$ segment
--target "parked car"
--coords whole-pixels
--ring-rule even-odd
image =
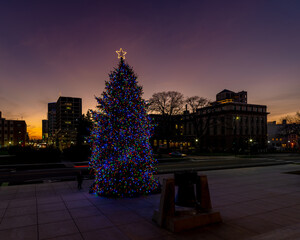
[[[175,157],[183,157],[188,156],[186,154],[178,152],[174,151],[176,152],[173,152],[169,153],[170,156]]]

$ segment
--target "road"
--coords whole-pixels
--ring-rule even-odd
[[[263,166],[293,163],[300,164],[300,155],[286,154],[273,154],[257,156],[254,158],[245,157],[225,156],[220,157],[214,156],[192,156],[184,158],[174,159],[159,159],[158,172],[159,174],[175,172],[175,171],[192,170],[203,171],[221,169]],[[57,167],[59,168],[37,169],[33,170],[28,167],[24,170],[16,168],[4,168],[0,169],[0,184],[5,185],[10,185],[27,183],[51,181],[68,180],[75,179],[78,168],[73,168],[72,163],[68,163],[64,168]],[[86,167],[80,169],[82,169],[88,178],[88,171]]]
[[[167,173],[176,171],[189,170],[193,170],[202,171],[233,168],[251,167],[258,166],[265,166],[281,164],[294,163],[300,162],[300,155],[295,156],[291,156],[285,155],[284,157],[276,156],[263,155],[261,156],[256,156],[255,158],[251,158],[246,156],[241,157],[235,156],[220,156],[222,157],[214,156],[209,157],[207,156],[192,156],[187,158],[177,159],[177,161],[171,162],[167,161],[165,163],[161,160],[158,169],[158,173]]]

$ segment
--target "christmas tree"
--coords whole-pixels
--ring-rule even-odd
[[[157,189],[158,185],[158,180],[154,178],[157,163],[153,156],[149,140],[153,130],[150,117],[146,114],[147,104],[142,98],[142,87],[138,85],[136,76],[131,68],[124,61],[126,52],[121,49],[117,52],[120,59],[118,67],[109,75],[110,81],[105,82],[105,90],[102,94],[102,97],[96,98],[98,105],[98,111],[93,111],[94,124],[89,141],[91,145],[91,155],[89,165],[95,172],[95,180],[92,191],[101,196],[112,197],[131,197],[150,193]]]

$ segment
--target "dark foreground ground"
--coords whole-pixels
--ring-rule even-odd
[[[200,171],[208,176],[209,188],[214,209],[220,211],[223,221],[222,223],[174,234],[159,227],[151,220],[154,209],[158,209],[160,194],[153,195],[131,199],[108,199],[89,194],[88,189],[93,180],[84,180],[83,189],[79,191],[75,181],[11,186],[0,186],[0,239],[11,240],[28,239],[32,240],[55,239],[87,240],[91,239],[120,240],[136,240],[185,239],[238,240],[242,239],[263,240],[281,240],[285,239],[294,240],[300,239],[300,175],[292,174],[300,170],[300,164],[286,164],[282,165],[206,171]],[[160,174],[160,179],[173,176],[171,174]]]

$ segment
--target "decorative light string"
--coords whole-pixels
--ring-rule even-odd
[[[89,139],[92,151],[89,163],[90,168],[94,169],[95,177],[95,182],[93,186],[93,191],[100,196],[115,197],[131,197],[150,193],[156,190],[158,186],[158,181],[154,176],[157,169],[157,162],[153,157],[152,149],[149,140],[153,132],[153,125],[146,111],[148,105],[142,97],[143,92],[142,87],[138,85],[137,78],[132,70],[124,61],[123,57],[120,58],[119,67],[109,74],[110,81],[105,82],[105,90],[100,97],[96,98],[98,105],[98,111],[93,111],[94,126]],[[120,49],[122,56],[127,53]]]

